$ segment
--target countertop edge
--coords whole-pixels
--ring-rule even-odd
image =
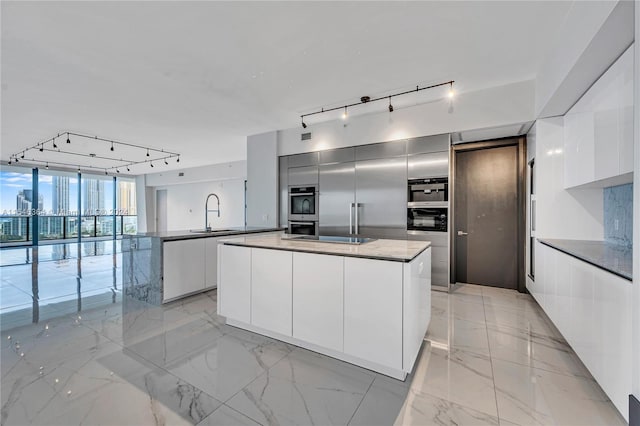
[[[220,244],[235,246],[257,248],[272,250],[287,251],[307,253],[335,256],[350,257],[375,260],[390,261],[404,263],[408,263],[412,261],[429,248],[431,248],[431,242],[426,242],[429,244],[409,259],[393,257],[376,256],[368,255],[362,255],[350,253],[345,253],[325,252],[316,250],[306,249],[295,247],[294,248],[290,247],[282,248],[284,247],[270,247],[263,245],[229,240],[227,241],[221,241]]]
[[[144,235],[135,234],[131,235],[125,235],[126,238],[155,238],[161,241],[182,241],[202,238],[225,237],[244,235],[249,234],[284,231],[286,228],[279,228],[267,228],[261,229],[241,230],[221,231],[217,232],[215,231],[208,233],[187,233],[190,231],[185,231],[185,234],[181,235],[170,236]]]
[[[572,251],[553,243],[552,239],[548,239],[536,238],[540,243],[573,257],[607,272],[611,273],[630,282],[633,282],[633,278],[632,275],[628,275],[625,273],[614,269],[606,265],[601,264],[594,260],[580,254]]]

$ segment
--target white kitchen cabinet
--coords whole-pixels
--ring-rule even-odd
[[[167,301],[191,293],[204,289],[205,277],[204,262],[205,264],[205,243],[203,239],[195,239],[191,240],[169,241],[163,243],[163,301]]]
[[[564,117],[564,188],[570,188],[584,185],[597,186],[609,186],[632,181],[633,157],[633,45],[592,85],[592,86]],[[548,155],[558,154],[554,152]]]
[[[537,242],[536,276],[534,297],[623,416],[628,414],[628,395],[631,390],[631,377],[629,373],[632,364],[631,355],[631,282],[574,257],[548,246]]]
[[[205,262],[204,266],[205,270],[205,288],[213,288],[217,286],[217,262],[218,258],[217,254],[218,248],[218,243],[220,239],[225,237],[213,237],[205,239]]]
[[[287,336],[292,336],[292,252],[287,251],[252,248],[251,263],[251,324],[255,326]]]
[[[403,362],[402,349],[402,306],[403,301],[402,290],[402,263],[358,258],[345,258],[344,269],[344,353],[400,370]]]
[[[344,257],[321,255],[301,253],[293,253],[293,337],[337,351],[343,352],[343,327],[344,323],[343,284]]]
[[[431,314],[431,272],[432,250],[431,246],[411,262],[403,264],[404,271],[403,276],[403,368],[406,372],[412,370],[429,325]]]
[[[242,247],[227,245],[218,248],[219,275],[218,306],[218,310],[221,315],[234,320],[250,323],[251,319],[251,249],[246,247]]]

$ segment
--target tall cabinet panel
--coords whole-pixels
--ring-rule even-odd
[[[353,221],[355,213],[355,162],[321,165],[319,175],[319,190],[320,194],[319,205],[319,222],[320,226],[319,231],[321,235],[348,235],[353,233]]]
[[[358,235],[381,238],[406,238],[406,210],[407,196],[406,192],[407,180],[407,161],[405,156],[401,157],[362,161],[356,162],[356,222]]]

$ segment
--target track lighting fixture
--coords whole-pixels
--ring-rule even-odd
[[[453,88],[453,81],[452,83],[451,81],[450,86],[448,93],[448,96],[451,100],[455,95]]]
[[[41,160],[34,158],[28,158],[24,161],[32,162],[48,169],[50,163],[54,166],[75,170],[80,174],[81,169],[100,171],[104,171],[106,175],[114,175],[126,167],[127,171],[131,171],[130,166],[149,162],[151,167],[155,167],[152,161],[162,161],[169,166],[169,159],[176,158],[176,162],[180,162],[179,153],[139,145],[72,132],[59,133],[48,139],[38,142],[10,155],[7,164],[18,163],[25,158],[26,152],[36,150],[42,152],[52,153]],[[127,159],[110,157],[105,155],[97,154],[100,150],[94,150],[95,144],[108,144],[110,152],[114,152],[116,145],[122,145],[127,147],[126,152],[137,156]],[[72,149],[67,145],[66,150],[57,144],[57,139],[62,138],[65,133],[67,134],[66,143],[70,144],[70,138],[72,134],[76,137],[89,139],[87,148],[91,151]],[[94,160],[99,160],[103,163],[98,166],[93,165]],[[65,162],[65,157],[74,158],[70,156],[77,158],[69,162]],[[77,157],[84,157],[87,162],[78,161]],[[51,143],[51,148],[44,149],[47,143]],[[156,154],[160,157],[153,158]],[[155,153],[153,157],[150,152]]]
[[[425,90],[449,85],[449,90],[447,96],[452,99],[455,95],[453,88],[454,80],[450,81],[444,82],[423,87],[417,86],[415,89],[375,98],[371,98],[370,96],[362,96],[359,102],[326,109],[322,108],[318,111],[313,112],[301,115],[301,121],[303,129],[307,127],[304,118],[308,116],[344,109],[344,111],[340,117],[345,121],[348,117],[348,108],[353,107],[367,103],[388,99],[389,103],[388,108],[389,112],[393,112],[394,108],[390,101],[392,97],[404,95]]]

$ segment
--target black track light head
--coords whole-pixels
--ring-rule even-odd
[[[165,165],[168,165],[168,163],[166,159],[164,161]]]
[[[120,173],[119,169],[116,168],[116,172],[119,173]]]
[[[114,151],[114,146],[112,141],[110,151],[114,152],[112,151]]]
[[[12,164],[12,160],[11,157],[8,161],[8,164],[11,165]]]
[[[106,169],[105,170],[105,175],[108,175],[108,173]]]
[[[47,171],[49,168],[48,163],[47,161],[45,169],[46,167]]]
[[[25,153],[24,150],[21,156],[21,159],[24,159],[25,157]]]
[[[305,130],[307,128],[307,124],[304,122],[304,118],[302,118],[302,126]]]
[[[69,136],[69,134],[67,134],[67,138],[66,143],[69,144],[71,143]]]
[[[150,156],[149,151],[149,149],[147,149],[147,151],[146,156],[149,157]]]
[[[56,143],[55,142],[55,137],[53,140],[53,148],[56,149],[57,147]]]
[[[150,162],[150,165],[153,169],[154,166],[152,162]]]
[[[17,157],[14,158],[14,159],[17,164],[19,161]]]
[[[130,169],[128,165],[126,168],[129,173],[130,171]]]
[[[179,163],[180,162],[180,158],[178,155],[176,162]]]
[[[40,152],[43,152],[44,150],[44,146],[42,143],[39,149]]]

